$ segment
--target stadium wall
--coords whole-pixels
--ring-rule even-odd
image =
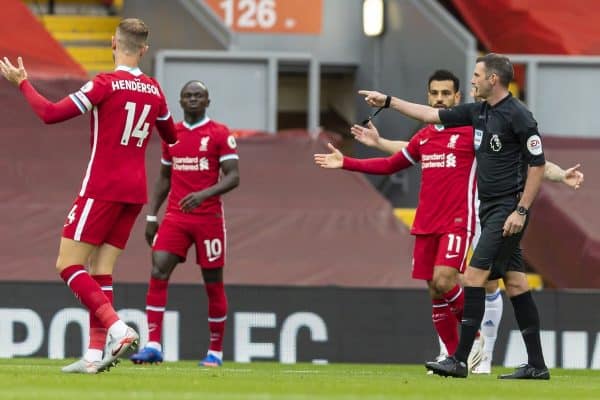
[[[150,28],[149,43],[149,50],[140,63],[141,69],[150,74],[153,70],[153,61],[155,52],[161,49],[169,48],[186,49],[223,50],[228,46],[223,44],[215,34],[213,27],[204,20],[199,21],[191,12],[184,1],[144,0],[126,0],[122,12],[123,17],[135,17],[140,18],[146,22]]]
[[[287,52],[306,53],[317,61],[323,73],[334,70],[355,77],[355,88],[382,90],[421,103],[426,102],[426,81],[433,71],[440,68],[450,69],[460,77],[465,88],[470,78],[476,55],[476,42],[472,35],[465,29],[435,0],[386,0],[384,33],[378,37],[365,37],[362,28],[362,0],[322,0],[321,5],[321,28],[319,33],[303,34],[231,31],[227,44],[220,42],[202,20],[185,5],[194,1],[127,0],[124,7],[124,15],[140,17],[147,21],[152,30],[150,38],[150,53],[142,63],[142,70],[149,71],[156,50],[192,49],[201,50],[222,50],[239,52]],[[375,120],[382,133],[392,139],[408,139],[419,127],[420,123],[391,112],[384,112]],[[384,194],[397,206],[416,206],[420,175],[416,168],[402,173],[407,177],[402,185],[389,185]],[[371,111],[353,90],[342,96],[350,96],[352,107],[357,110],[354,122],[364,119]],[[381,154],[375,150],[357,144],[355,152],[363,157]],[[370,181],[379,188],[385,186],[389,178],[378,176],[369,176]],[[347,101],[329,95],[326,101],[342,109]],[[229,84],[228,74],[224,72],[221,87]],[[197,9],[209,7],[196,0]],[[239,87],[231,85],[231,90],[237,93]],[[189,64],[190,70],[196,71],[194,64]],[[196,72],[196,79],[205,79]]]
[[[333,287],[294,287],[228,286],[229,308],[224,358],[238,362],[277,361],[284,363],[306,362],[321,363],[357,362],[364,363],[420,363],[437,355],[438,347],[430,319],[430,304],[425,290],[356,289]],[[62,283],[31,283],[1,282],[0,289],[3,294],[0,306],[0,357],[14,357],[29,356],[59,358],[80,356],[87,337],[88,315]],[[600,369],[600,321],[591,312],[582,312],[588,305],[600,303],[600,291],[546,291],[535,294],[542,321],[542,344],[547,363],[551,367]],[[207,315],[204,290],[200,285],[172,285],[163,336],[166,360],[197,359],[203,356],[208,342]],[[144,311],[146,284],[121,284],[115,286],[115,304],[121,316],[140,330],[142,338],[146,336],[147,330]],[[509,310],[501,324],[494,360],[506,366],[515,366],[526,360],[525,349],[518,329]],[[511,309],[505,297],[506,309]]]

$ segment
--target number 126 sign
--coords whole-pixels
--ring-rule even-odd
[[[205,0],[206,4],[217,14],[230,29],[240,32],[305,34],[317,34],[321,33],[322,9],[322,0]]]

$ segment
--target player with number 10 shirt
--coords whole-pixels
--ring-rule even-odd
[[[176,254],[185,259],[188,249],[193,241],[189,234],[196,236],[196,246],[198,263],[204,268],[219,268],[223,266],[225,255],[225,235],[222,203],[219,195],[208,196],[195,208],[182,210],[182,200],[191,193],[212,187],[218,182],[222,163],[228,160],[238,160],[235,140],[226,126],[205,117],[205,118],[193,124],[182,122],[176,124],[178,142],[170,145],[163,143],[161,163],[171,167],[171,183],[165,217],[153,247],[154,251],[166,251]]]
[[[163,144],[160,175],[156,183],[150,203],[145,235],[148,244],[152,246],[152,268],[147,295],[146,311],[148,326],[148,340],[146,346],[129,358],[135,363],[161,363],[164,358],[162,351],[162,325],[167,303],[167,296],[170,276],[177,265],[185,260],[190,246],[195,245],[197,263],[201,269],[208,301],[208,324],[210,339],[206,357],[198,363],[202,367],[217,367],[223,364],[223,342],[228,306],[223,279],[226,249],[225,224],[220,196],[236,188],[239,183],[238,159],[236,142],[226,126],[210,120],[205,113],[210,103],[209,92],[204,83],[195,80],[184,84],[180,94],[180,104],[184,112],[184,121],[177,125],[177,142],[171,145]],[[168,195],[168,203],[166,213],[159,227],[157,213]]]

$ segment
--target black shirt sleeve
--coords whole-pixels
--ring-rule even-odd
[[[537,123],[529,110],[521,109],[514,114],[512,120],[513,130],[518,137],[518,139],[521,144],[522,152],[527,163],[531,166],[540,166],[545,164],[545,158],[542,145],[542,140],[537,127]]]
[[[439,115],[440,121],[445,125],[462,126],[469,125],[473,125],[473,120],[474,116],[478,111],[481,104],[475,103],[466,103],[468,104],[463,104],[447,109],[439,109]]]

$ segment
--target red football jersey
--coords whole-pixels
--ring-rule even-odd
[[[132,69],[120,66],[113,72],[100,74],[86,84],[78,91],[70,95],[71,100],[75,103],[82,113],[92,110],[91,121],[91,155],[79,195],[100,200],[141,204],[147,202],[147,195],[145,161],[145,150],[156,121],[169,119],[170,115],[165,98],[159,85],[155,80],[145,75],[137,68]]]
[[[167,213],[172,213],[186,215],[180,210],[179,201],[190,193],[199,191],[214,185],[219,181],[220,163],[226,160],[238,158],[236,141],[226,126],[213,121],[206,117],[193,125],[183,122],[176,124],[177,142],[169,145],[163,142],[162,147],[162,164],[171,165],[171,186],[168,200]],[[212,214],[217,215],[222,215],[222,207],[220,196],[213,196],[204,201],[200,206],[192,210],[191,214],[200,215]]]
[[[476,164],[474,154],[474,141],[473,130],[472,126],[446,127],[442,125],[428,125],[416,133],[402,153],[413,164],[420,162],[422,171],[421,185],[417,210],[411,233],[416,234],[445,233],[455,228],[465,227],[471,234],[475,231],[476,217]]]

